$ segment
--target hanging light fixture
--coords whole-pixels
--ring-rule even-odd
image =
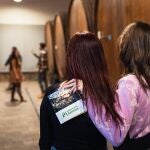
[[[13,0],[14,2],[18,2],[18,3],[23,1],[21,0]]]

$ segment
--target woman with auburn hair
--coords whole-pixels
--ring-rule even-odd
[[[21,60],[20,56],[21,56],[17,48],[18,47],[12,47],[12,53],[11,53],[9,62],[10,66],[10,77],[12,86],[11,91],[11,102],[16,102],[17,100],[15,98],[15,93],[17,92],[20,98],[21,103],[22,102],[26,102],[26,101],[23,96],[22,94],[21,87],[23,79],[23,76],[21,70]]]
[[[90,33],[75,35],[70,41],[68,47],[67,65],[69,73],[71,74],[71,79],[74,75],[76,78],[62,84],[62,88],[68,88],[72,87],[72,91],[80,90],[83,94],[87,105],[87,109],[90,117],[93,122],[99,131],[117,148],[114,149],[123,150],[146,150],[150,149],[150,25],[146,23],[140,22],[136,22],[127,26],[120,36],[119,40],[120,58],[125,68],[125,72],[123,77],[118,81],[118,87],[115,93],[112,89],[108,80],[107,66],[104,58],[105,57],[96,52],[100,48],[100,44],[95,45],[91,39],[93,35]]]
[[[61,89],[61,85],[57,84],[52,86],[48,88],[42,102],[40,110],[40,138],[39,142],[40,150],[107,150],[107,143],[105,138],[100,133],[96,128],[92,122],[87,112],[86,105],[82,100],[83,98],[82,94],[78,91],[74,93],[70,93],[70,89]],[[75,62],[74,65],[76,65],[78,60],[71,60],[76,58],[71,56],[73,54],[78,57],[80,57],[79,61],[84,61],[86,57],[86,64],[89,60],[89,67],[93,66],[92,59],[96,60],[98,64],[102,64],[98,62],[101,61],[105,64],[104,56],[101,44],[97,38],[92,34],[87,34],[84,39],[84,35],[78,34],[70,41],[74,40],[78,43],[75,48],[73,43],[72,48],[73,52],[68,50],[68,63]],[[69,77],[68,79],[77,78],[79,79],[80,75],[75,72],[73,65],[67,64],[72,68],[68,69]],[[112,108],[108,108],[113,112],[113,116],[119,117],[115,120],[118,122],[120,118]],[[86,66],[78,66],[81,72],[87,70]],[[88,58],[89,54],[91,57],[96,51],[97,59],[93,58]],[[91,45],[86,47],[82,47],[83,43]],[[108,98],[113,97],[111,91],[109,96],[108,94]],[[86,75],[90,77],[88,79],[92,78],[97,79],[88,74]],[[100,67],[104,67],[103,63]],[[98,68],[90,68],[94,70]],[[100,61],[99,58],[103,58]],[[101,79],[98,79],[101,83]],[[78,50],[80,48],[83,50]],[[94,53],[91,50],[95,51]],[[101,76],[105,76],[104,74]],[[107,94],[108,92],[104,93]],[[107,77],[106,80],[107,83]],[[112,89],[107,89],[110,90]]]

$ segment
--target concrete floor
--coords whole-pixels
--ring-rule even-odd
[[[28,102],[22,103],[18,102],[20,101],[14,103],[10,103],[10,92],[5,91],[8,85],[8,83],[4,82],[2,83],[1,81],[0,86],[0,150],[38,150],[39,130],[39,119],[36,113],[28,95],[25,89],[28,89],[30,93],[31,93],[34,100],[37,101],[37,107],[39,107],[41,100],[36,99],[36,95],[39,94],[39,90],[40,91],[36,82],[27,82],[23,83],[23,87],[22,91],[24,96],[27,101]],[[16,94],[16,98],[18,98]],[[33,88],[28,88],[31,87]]]
[[[23,91],[23,95],[27,102],[23,103],[19,102],[19,99],[16,93],[16,97],[18,100],[18,102],[12,103],[10,101],[10,92],[6,91],[5,89],[7,88],[8,84],[7,82],[0,82],[0,150],[39,150],[38,144],[39,136],[39,110],[41,102],[41,101],[42,100],[37,98],[40,93],[40,91],[38,83],[34,81],[29,81],[31,82],[23,82],[22,91]],[[108,150],[113,150],[111,145],[109,143],[108,146]]]

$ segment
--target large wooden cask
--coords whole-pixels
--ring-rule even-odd
[[[69,38],[70,38],[77,32],[87,31],[96,32],[95,23],[95,16],[96,6],[97,0],[72,0],[70,4],[68,15],[69,14],[68,24],[69,22]]]
[[[60,81],[63,81],[65,79],[66,75],[66,15],[64,14],[59,15],[61,14],[55,16],[54,25],[54,32],[55,42],[54,55],[55,63],[57,71],[59,78]]]
[[[48,64],[49,74],[48,78],[50,79],[48,79],[50,83],[52,83],[54,70],[54,61],[53,46],[54,44],[52,30],[52,22],[48,21],[45,26],[45,42],[47,46],[48,56]]]
[[[101,36],[102,45],[103,45],[107,63],[108,64],[108,68],[111,80],[114,83],[120,77],[121,71],[119,56],[119,51],[117,48],[117,39],[122,30],[124,26],[124,22],[123,18],[124,16],[123,5],[122,1],[118,0],[99,0],[97,7],[97,17],[96,15],[97,21],[97,32],[98,36]]]
[[[125,25],[126,25],[134,21],[142,21],[150,23],[150,0],[143,0],[145,1],[141,0],[124,0],[124,4],[125,14],[126,12],[125,17]]]

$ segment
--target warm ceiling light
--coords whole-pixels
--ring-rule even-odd
[[[14,2],[22,2],[22,0],[14,0]]]

